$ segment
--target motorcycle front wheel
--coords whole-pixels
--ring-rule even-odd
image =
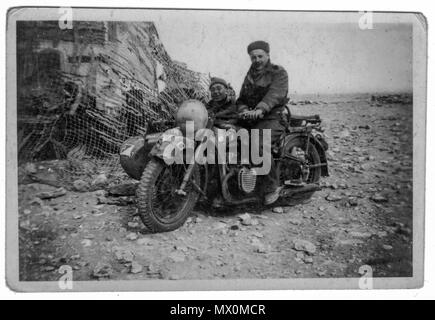
[[[156,159],[151,159],[146,166],[137,190],[137,199],[139,214],[142,221],[151,232],[165,232],[172,231],[182,226],[190,214],[196,203],[199,195],[190,182],[185,189],[186,195],[179,195],[175,192],[181,185],[187,166],[180,164],[167,165],[163,162]],[[194,170],[192,177],[195,181],[199,181],[199,174],[198,170]]]

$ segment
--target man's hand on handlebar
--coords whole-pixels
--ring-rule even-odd
[[[256,110],[245,111],[239,114],[239,117],[243,119],[255,120],[261,118],[263,118],[264,114],[263,110],[259,109],[254,109]]]

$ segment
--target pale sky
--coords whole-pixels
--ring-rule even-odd
[[[270,43],[272,62],[283,66],[289,74],[289,94],[322,93],[378,92],[387,91],[412,91],[412,24],[399,23],[393,18],[391,23],[385,23],[385,15],[380,19],[375,15],[373,19],[373,30],[360,30],[358,22],[360,16],[356,13],[316,13],[233,11],[157,11],[152,15],[163,44],[172,58],[186,63],[191,69],[224,78],[231,83],[237,92],[250,65],[250,61],[246,51],[247,44],[255,40],[264,40]]]

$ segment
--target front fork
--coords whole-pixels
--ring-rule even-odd
[[[175,190],[175,193],[182,196],[186,196],[187,194],[185,190],[184,189],[186,188],[187,184],[191,178],[192,174],[196,164],[196,162],[192,163],[194,164],[189,164],[185,174],[183,178],[183,180],[179,188]]]
[[[190,181],[195,189],[204,196],[206,196],[205,192],[201,189],[201,187],[196,184],[196,182],[191,179],[193,173],[196,166],[197,166],[196,159],[198,159],[200,151],[201,152],[202,148],[200,148],[201,144],[195,149],[193,163],[189,164],[185,173],[181,184],[179,188],[175,190],[176,195],[186,196],[187,194],[185,190],[186,187],[189,181]]]

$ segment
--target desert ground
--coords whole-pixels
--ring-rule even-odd
[[[74,178],[73,183],[67,183],[65,160],[44,161],[19,165],[19,280],[39,281],[56,280],[61,276],[57,269],[68,264],[74,271],[74,280],[193,279],[243,279],[360,277],[359,270],[364,264],[372,267],[374,277],[412,277],[412,103],[395,99],[373,100],[367,95],[325,99],[320,97],[292,105],[295,114],[317,114],[321,116],[330,148],[327,152],[330,176],[321,181],[322,190],[315,193],[311,199],[303,203],[283,203],[267,208],[232,208],[222,211],[210,211],[198,205],[182,228],[172,232],[156,234],[149,233],[136,214],[133,196],[117,196],[107,191],[119,182],[120,172],[107,173],[97,166]]]

